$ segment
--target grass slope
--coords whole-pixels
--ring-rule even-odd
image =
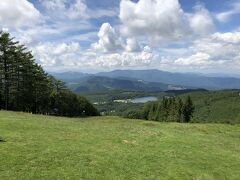
[[[68,118],[54,117],[2,111],[0,113],[0,135],[3,142],[0,142],[0,179],[101,179],[213,179],[239,179],[240,175],[240,125],[209,124],[190,124],[162,123],[146,121],[122,119],[117,117],[98,117],[81,119],[75,118]]]

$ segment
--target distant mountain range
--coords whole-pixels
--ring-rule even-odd
[[[198,88],[203,88],[212,90],[213,89],[217,90],[218,89],[239,89],[240,87],[240,79],[238,78],[226,77],[208,77],[204,75],[197,74],[191,73],[173,73],[164,71],[156,70],[114,70],[116,71],[97,73],[96,76],[113,77],[111,78],[122,77],[133,78],[142,80],[150,82],[159,82],[169,84],[177,84],[177,85],[193,87]]]
[[[184,87],[174,85],[172,85],[156,82],[148,82],[140,80],[129,79],[119,78],[114,78],[95,76],[87,76],[82,78],[81,78],[76,81],[68,81],[67,84],[74,92],[96,92],[114,90],[139,90],[149,92],[163,91],[172,90],[181,90],[186,88]]]
[[[80,72],[72,72],[68,71],[70,72],[65,72],[57,73],[51,72],[50,74],[57,78],[58,79],[65,81],[71,81],[75,82],[85,77],[91,76],[91,74],[84,73]]]
[[[229,89],[240,89],[240,79],[236,78],[228,77],[215,77],[198,74],[190,73],[174,73],[158,70],[116,70],[109,72],[104,72],[93,74],[89,74],[77,72],[52,73],[53,76],[66,82],[69,87],[76,92],[91,92],[111,90],[121,89],[124,90],[134,90],[155,91],[178,90],[187,89],[185,88],[191,89],[202,88],[210,90]]]

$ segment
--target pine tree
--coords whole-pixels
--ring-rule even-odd
[[[13,60],[14,58],[13,56],[15,52],[16,48],[15,46],[17,43],[13,41],[13,40],[8,33],[6,33],[0,32],[0,48],[1,56],[0,60],[1,74],[1,95],[3,102],[3,106],[5,109],[9,109],[9,105],[10,91],[12,83],[13,64]]]
[[[156,114],[156,110],[157,108],[155,103],[151,103],[153,104],[151,105],[148,117],[149,120],[155,120]]]
[[[186,99],[184,106],[183,112],[184,122],[190,122],[190,121],[193,116],[194,110],[195,108],[192,101],[190,96],[189,95]]]
[[[97,110],[85,99],[73,93],[65,87],[64,83],[47,74],[40,65],[36,64],[32,53],[28,51],[26,47],[20,44],[10,37],[9,33],[0,32],[0,109],[21,111],[44,114],[51,114],[57,105],[58,111],[56,115],[72,116],[91,115],[98,115]]]
[[[181,98],[178,98],[177,101],[177,111],[178,109],[177,116],[177,122],[184,122],[183,111],[184,106]]]

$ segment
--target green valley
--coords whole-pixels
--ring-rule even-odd
[[[132,99],[140,97],[152,96],[156,97],[161,101],[163,97],[178,97],[183,99],[190,95],[192,100],[195,107],[195,110],[193,114],[192,122],[199,122],[204,123],[208,122],[229,123],[240,123],[240,99],[239,90],[233,90],[211,91],[202,90],[188,90],[176,91],[154,92],[132,91],[114,91],[94,93],[85,93],[81,95],[85,96],[90,102],[95,103],[95,106],[101,113],[109,115],[115,115],[132,118],[139,118],[139,113],[143,113],[144,107],[145,105],[142,103],[124,103],[114,102],[114,100],[119,99]],[[133,114],[137,114],[137,116],[128,116],[129,113]],[[101,102],[97,105],[96,102]]]

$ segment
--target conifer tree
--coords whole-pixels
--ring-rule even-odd
[[[190,122],[191,118],[193,117],[193,113],[195,108],[192,101],[190,96],[187,96],[184,106],[183,113],[184,118],[184,122]]]
[[[31,52],[29,52],[25,46],[20,44],[10,37],[9,33],[0,32],[0,109],[21,111],[44,114],[52,114],[55,108],[59,109],[53,115],[73,116],[98,115],[97,110],[84,98],[82,98],[72,92],[65,87],[64,83],[47,74],[40,65],[37,64]]]
[[[144,108],[144,116],[146,119],[158,121],[173,122],[190,122],[191,118],[193,117],[194,107],[194,106],[190,97],[187,97],[184,103],[183,102],[181,98],[177,98],[173,97],[165,98],[165,96],[162,100],[157,103],[156,102],[152,103],[147,103]]]

